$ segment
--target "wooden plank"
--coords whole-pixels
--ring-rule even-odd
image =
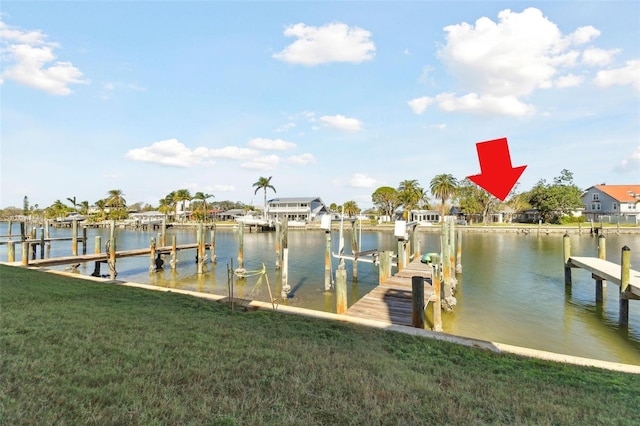
[[[621,265],[594,257],[569,257],[569,264],[573,267],[584,269],[601,278],[618,286],[620,286]],[[630,276],[629,291],[635,295],[640,297],[640,272],[632,269],[630,271]]]

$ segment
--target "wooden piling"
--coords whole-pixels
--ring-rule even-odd
[[[172,239],[171,260],[171,269],[175,271],[175,270],[177,266],[177,236],[173,234]]]
[[[8,255],[8,262],[10,263],[15,262],[15,242],[13,241],[8,241],[7,245]]]
[[[205,239],[203,229],[203,223],[198,223],[197,234],[197,273],[202,274],[204,270],[205,256]]]
[[[352,264],[352,277],[353,281],[357,281],[358,275],[358,269],[357,254],[359,250],[357,238],[357,231],[356,227],[358,222],[354,220],[352,223],[352,239],[351,243],[352,253],[354,257]]]
[[[397,249],[397,271],[402,271],[400,270],[404,269],[405,261],[404,256],[405,252],[404,247],[404,242],[402,238],[398,238]]]
[[[392,253],[391,251],[383,251],[380,253],[379,264],[379,284],[383,284],[386,281],[391,277],[392,265],[391,259]]]
[[[621,251],[621,272],[619,300],[619,326],[626,327],[628,326],[629,306],[629,298],[627,292],[630,281],[630,267],[631,251],[628,246],[624,246]]]
[[[151,239],[150,248],[150,262],[149,271],[151,272],[155,271],[156,267],[155,265],[156,249],[156,239],[152,237]]]
[[[290,287],[288,284],[288,248],[283,246],[282,254],[283,254],[282,258],[281,279],[282,280],[281,287],[281,295],[284,300],[286,300],[290,291]]]
[[[244,268],[244,263],[243,256],[244,258],[243,249],[244,225],[243,222],[242,224],[241,222],[238,229],[238,258],[237,256],[238,264],[238,268],[241,268],[240,269]]]
[[[325,276],[324,285],[325,291],[329,291],[331,288],[331,257],[330,253],[331,249],[331,230],[327,230],[325,233],[325,250],[324,269],[325,273],[324,278]]]
[[[442,293],[446,301],[452,296],[452,275],[451,268],[450,251],[449,228],[449,222],[443,222],[442,227],[442,253],[440,259],[442,263],[443,277],[443,289]]]
[[[434,261],[432,265],[432,278],[433,296],[432,294],[433,318],[434,323],[433,326],[433,331],[441,332],[443,330],[442,326],[441,301],[441,284],[439,270],[439,261]]]
[[[100,235],[96,235],[94,239],[94,253],[97,254],[101,253],[101,237]]]
[[[212,264],[217,262],[217,258],[215,248],[215,224],[212,229],[210,231],[210,252],[211,260]]]
[[[597,303],[603,303],[604,299],[604,289],[606,286],[606,282],[601,277],[595,276],[596,286],[596,293],[595,297]],[[598,240],[598,258],[601,259],[606,260],[606,240],[604,235],[599,235]]]
[[[421,255],[420,242],[417,230],[417,226],[413,226],[412,228],[411,235],[410,240],[411,238],[411,248],[413,256],[414,259],[420,257]]]
[[[344,261],[342,258],[336,272],[336,314],[345,314],[347,310],[347,273],[344,265]]]
[[[571,255],[570,250],[570,238],[568,234],[569,233],[565,233],[563,237],[563,247],[564,269],[564,276],[565,286],[571,286],[572,282],[571,272],[571,268],[569,264],[569,259]]]
[[[21,244],[21,262],[23,266],[28,266],[29,260],[29,253],[28,255],[29,247],[29,243],[23,240]]]
[[[78,235],[77,237],[78,223],[76,219],[72,220],[72,255],[77,257],[78,253]]]
[[[161,236],[159,241],[161,246],[166,246],[166,218],[163,217],[161,225]]]
[[[276,270],[280,269],[281,267],[281,245],[280,247],[281,239],[281,226],[280,222],[276,221],[275,226],[275,231],[276,235],[275,242],[275,251],[276,259],[275,266]]]
[[[87,236],[87,229],[88,228],[84,227],[82,229],[82,243],[83,251],[82,249],[83,255],[86,254],[87,254],[87,245],[88,241]]]
[[[420,276],[412,276],[412,327],[424,329],[425,327],[424,296],[424,277]]]
[[[461,229],[457,229],[456,248],[457,246],[456,255],[456,273],[458,274],[462,274],[462,233]]]
[[[40,258],[43,259],[44,259],[45,251],[45,234],[44,229],[42,226],[40,229]]]
[[[109,258],[108,262],[110,271],[110,279],[113,280],[115,279],[117,274],[116,269],[116,259],[115,255],[116,251],[115,226],[115,220],[112,220],[110,228],[109,247]]]

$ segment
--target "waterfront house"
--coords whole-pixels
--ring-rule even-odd
[[[609,185],[603,184],[592,186],[585,190],[582,196],[582,200],[585,206],[584,214],[587,221],[600,221],[610,223],[621,223],[640,224],[640,185]]]
[[[285,218],[292,221],[309,223],[320,219],[323,214],[329,214],[328,208],[319,197],[300,197],[280,198],[268,199],[266,208],[268,220],[282,221]]]

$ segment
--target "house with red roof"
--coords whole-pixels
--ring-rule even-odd
[[[585,209],[583,213],[588,221],[601,221],[615,223],[625,223],[640,224],[640,185],[609,185],[604,184],[593,186],[585,190],[582,196],[582,200],[585,205]]]

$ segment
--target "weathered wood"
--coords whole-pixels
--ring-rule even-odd
[[[347,273],[344,265],[344,261],[342,259],[336,271],[336,314],[345,314],[347,311]]]
[[[595,280],[596,284],[595,298],[597,303],[603,303],[604,299],[604,289],[606,286],[606,282],[598,276]],[[606,259],[606,242],[604,234],[598,237],[598,258],[604,260]]]
[[[244,259],[243,246],[244,228],[244,224],[240,222],[238,229],[238,255],[237,259],[238,263],[238,268],[240,269],[244,268]]]
[[[630,261],[631,251],[628,246],[624,246],[621,251],[620,287],[619,306],[619,325],[623,327],[628,326],[629,306],[629,299],[626,294],[629,288],[630,278]]]
[[[425,327],[424,296],[424,277],[420,276],[412,276],[411,280],[412,286],[412,327],[424,329]]]
[[[352,223],[352,238],[351,244],[352,252],[354,255],[354,259],[352,262],[352,277],[353,281],[357,281],[358,275],[358,269],[357,254],[359,250],[357,238],[357,221],[353,220]]]
[[[15,262],[15,242],[13,241],[9,241],[8,244],[8,262],[10,263]]]
[[[78,253],[78,237],[77,233],[78,229],[78,221],[74,219],[72,222],[72,239],[73,237],[72,244],[72,255],[77,255]]]
[[[432,280],[433,294],[432,298],[433,314],[433,330],[439,332],[443,331],[442,325],[441,288],[441,284],[439,274],[439,264],[432,264]]]
[[[329,291],[331,288],[331,256],[330,258],[331,252],[331,233],[328,229],[325,233],[325,247],[324,270],[324,285],[325,291]]]
[[[379,263],[379,284],[384,283],[391,275],[391,259],[392,251],[383,251],[380,256]]]
[[[565,286],[571,286],[572,282],[571,271],[571,266],[569,261],[571,256],[570,251],[570,238],[568,234],[569,233],[565,233],[563,237],[563,248],[564,270],[564,276]]]

